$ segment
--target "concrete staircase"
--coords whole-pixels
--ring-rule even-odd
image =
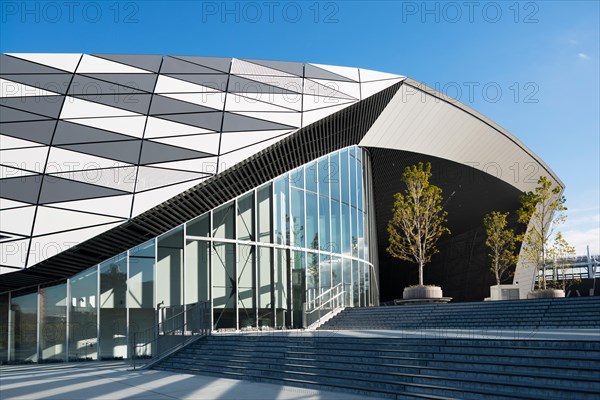
[[[155,369],[232,378],[352,393],[368,397],[399,399],[600,399],[600,298],[574,299],[388,307],[348,309],[336,316],[324,326],[334,330],[271,332],[236,334],[217,334],[203,338],[156,364]],[[489,337],[480,332],[511,326],[519,334]],[[452,337],[453,328],[460,328],[461,336]],[[557,337],[565,340],[546,340],[555,333],[560,333]],[[565,329],[575,327],[591,329]]]
[[[442,328],[465,329],[518,329],[595,328],[600,329],[600,297],[578,297],[576,298],[528,300],[440,304],[362,308],[347,308],[319,328],[325,330],[388,329],[392,330],[407,329]]]
[[[320,332],[319,335],[298,337],[282,335],[217,335],[204,338],[158,364],[156,369],[217,376],[347,392],[369,396],[398,399],[596,399],[600,397],[600,342],[588,341],[502,340],[428,339],[408,339],[399,337],[379,338],[350,337]]]

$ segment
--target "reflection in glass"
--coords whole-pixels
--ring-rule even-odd
[[[352,277],[351,260],[347,258],[343,258],[343,272],[342,270],[345,295],[345,300],[344,304],[347,306],[351,306],[353,304],[352,301]]]
[[[314,299],[318,295],[319,291],[319,264],[319,253],[313,252],[307,252],[307,268],[306,279],[307,297],[307,301]]]
[[[359,264],[356,260],[352,260],[352,278],[353,284],[352,288],[353,294],[353,306],[358,307],[360,304],[360,283],[359,268]]]
[[[12,360],[18,362],[38,362],[37,349],[37,318],[38,296],[37,292],[13,297],[11,300],[11,311],[13,312],[12,337],[14,341],[13,352]]]
[[[266,247],[258,247],[257,262],[258,267],[257,274],[257,289],[258,295],[257,299],[258,317],[258,323],[259,327],[274,327],[273,300],[273,283],[272,276],[273,272],[272,268],[273,264],[273,249]]]
[[[292,291],[293,295],[292,304],[293,313],[292,317],[293,321],[292,326],[295,328],[302,328],[302,311],[304,307],[304,303],[306,302],[306,274],[304,254],[306,254],[302,251],[292,251]]]
[[[288,197],[289,189],[288,184],[288,180],[285,176],[275,181],[274,186],[274,221],[275,243],[280,244],[290,244],[290,239],[289,211]]]
[[[255,284],[255,270],[254,266],[255,252],[255,246],[245,245],[238,245],[238,300],[239,322],[239,329],[256,327]]]
[[[70,279],[70,300],[69,305],[70,309],[69,320],[69,361],[90,360],[96,360],[98,356],[97,350],[98,346],[97,335],[97,301],[98,277],[97,266],[94,266],[76,275]]]
[[[324,157],[318,161],[318,186],[319,194],[323,196],[329,196],[329,183],[330,179],[329,170],[329,162],[328,157]]]
[[[154,337],[155,314],[154,309],[155,304],[154,297],[155,242],[155,240],[151,240],[134,248],[129,251],[129,263],[128,290],[127,305],[129,309],[129,325],[130,339],[135,334],[136,343],[150,343],[145,346],[141,346],[137,348],[137,357],[148,357],[152,355],[152,345],[150,342]]]
[[[336,253],[340,253],[342,248],[341,247],[341,227],[340,202],[332,200],[331,203],[331,234],[330,251]]]
[[[125,252],[100,264],[100,302],[101,308],[126,308],[127,271],[127,256]]]
[[[357,223],[358,213],[356,208],[352,207],[350,210],[351,224],[351,230],[350,237],[351,241],[352,257],[358,257],[358,230]]]
[[[332,263],[331,256],[327,255],[320,255],[319,274],[319,291],[317,295],[320,295],[327,291],[331,288],[332,278],[331,280],[332,268]],[[328,297],[322,298],[325,302],[328,298]]]
[[[366,277],[368,272],[365,267],[365,264],[361,262],[360,264],[359,262],[360,273],[359,271],[360,277],[360,306],[364,306],[365,304],[365,299],[366,289],[365,291]]]
[[[275,303],[276,312],[275,321],[276,327],[282,327],[289,326],[288,304],[288,261],[287,250],[279,249],[275,249],[275,264],[274,268],[275,272],[274,281]]]
[[[364,221],[365,215],[361,212],[360,211],[358,215],[357,226],[358,224],[357,229],[358,251],[358,257],[361,259],[365,259],[364,255],[365,253],[364,248],[365,244],[363,228]]]
[[[186,231],[187,235],[193,236],[206,237],[210,237],[210,213],[205,213],[204,215],[200,216],[193,220],[187,223]]]
[[[270,184],[257,189],[257,202],[258,240],[261,242],[270,243],[272,242],[271,219],[272,208],[271,199],[271,192],[272,188]]]
[[[162,304],[165,307],[178,306],[182,305],[183,297],[183,250],[184,244],[183,225],[157,238],[157,257],[156,278],[158,283],[156,289],[157,302]],[[178,310],[172,309],[173,313]]]
[[[356,178],[357,178],[357,205],[358,209],[362,211],[363,209],[363,182],[362,167],[359,163],[358,168],[358,170]],[[357,154],[360,154],[360,151],[358,151]]]
[[[340,153],[339,165],[340,167],[341,195],[341,199],[343,203],[349,204],[349,197],[350,183],[348,161],[348,150],[342,150]]]
[[[350,203],[352,206],[356,206],[357,186],[356,173],[357,169],[356,166],[355,149],[350,147],[349,152],[349,161],[350,161],[349,165],[350,169],[349,173],[350,187]]]
[[[342,282],[343,277],[342,276],[342,258],[340,257],[332,256],[331,259],[331,278],[332,282],[331,283],[332,287],[333,287]]]
[[[213,264],[213,289],[214,329],[237,329],[236,306],[235,296],[236,288],[235,253],[235,244],[229,243],[225,243],[213,242],[213,252],[212,256]]]
[[[350,255],[351,251],[351,240],[350,209],[348,204],[343,203],[342,206],[342,253],[346,255]]]
[[[303,189],[304,187],[304,167],[303,169],[302,167],[297,169],[290,172],[289,175],[290,186]]]
[[[338,153],[334,153],[329,156],[329,178],[331,198],[340,201],[340,181],[339,174],[340,172],[339,155]]]
[[[314,162],[309,164],[305,167],[305,170],[306,190],[311,191],[316,193],[317,191],[318,182],[317,175],[317,164],[318,163]]]
[[[128,290],[127,305],[130,308],[154,308],[154,301],[153,297],[154,285],[155,246],[155,241],[151,240],[130,250],[129,255],[129,277],[127,283]]]
[[[209,300],[210,288],[209,272],[210,270],[210,242],[198,240],[188,240],[186,243],[185,293],[185,304],[192,304]]]
[[[371,277],[370,270],[371,270],[369,265],[365,263],[363,263],[364,269],[364,285],[365,297],[365,301],[364,305],[370,305],[371,303],[371,298],[370,275]]]
[[[238,232],[237,235],[239,240],[243,240],[254,241],[254,193],[252,192],[237,200],[238,207],[237,218],[237,228]]]
[[[304,191],[292,187],[291,192],[291,198],[292,220],[292,245],[298,247],[305,247],[305,237],[304,214]]]
[[[8,324],[9,306],[9,302],[8,293],[0,294],[0,365],[8,361]]]
[[[232,201],[224,206],[217,208],[213,213],[213,237],[218,238],[234,239],[234,206]]]
[[[313,193],[306,192],[306,237],[307,241],[306,246],[311,249],[318,249],[319,245],[318,226],[318,214],[317,195]]]
[[[42,361],[65,361],[66,357],[66,337],[67,299],[67,283],[57,285],[40,289],[40,355]]]
[[[127,268],[127,259],[126,252],[100,264],[100,359],[104,360],[119,359],[127,358],[127,314],[126,310]]]
[[[321,250],[326,251],[334,251],[331,249],[330,228],[330,215],[329,198],[325,197],[319,196],[318,203],[319,201],[319,246]]]

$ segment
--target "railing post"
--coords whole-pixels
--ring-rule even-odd
[[[133,370],[137,369],[136,368],[136,342],[136,332],[134,332],[133,335],[133,341],[132,352],[133,366]]]

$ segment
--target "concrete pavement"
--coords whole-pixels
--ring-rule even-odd
[[[281,385],[195,375],[150,370],[140,371],[131,371],[128,362],[87,362],[83,363],[13,365],[0,367],[0,400],[32,400],[36,399],[69,400],[115,400],[119,399],[136,400],[168,400],[179,399],[234,400],[299,399],[355,400],[364,399],[364,396],[358,396],[347,393],[339,393]]]

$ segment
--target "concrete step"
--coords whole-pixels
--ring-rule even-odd
[[[273,332],[266,333],[214,335],[200,340],[161,361],[155,368],[177,371],[340,391],[383,398],[402,399],[551,399],[600,399],[600,341],[544,340],[511,339],[398,337],[381,331],[378,337],[358,337],[351,333],[342,335],[331,331],[352,328],[363,330],[378,329],[416,330],[430,328],[441,334],[462,328],[475,333],[514,330],[520,334],[530,329],[535,332],[548,328],[568,328],[577,327],[600,328],[600,298],[577,298],[573,299],[555,299],[363,308],[347,308],[313,333]]]
[[[473,354],[508,354],[530,356],[542,356],[551,349],[552,355],[563,357],[582,357],[592,360],[600,360],[600,342],[579,342],[555,341],[539,341],[475,340],[471,343],[467,340],[414,340],[398,338],[391,338],[383,342],[379,339],[351,338],[321,338],[309,340],[300,340],[283,336],[261,338],[261,340],[247,339],[245,335],[241,335],[234,338],[218,338],[212,337],[192,346],[191,349],[200,346],[205,349],[210,348],[211,345],[215,347],[226,346],[245,347],[251,349],[263,347],[292,349],[313,350],[318,351],[327,349],[361,351],[435,351],[439,353],[462,353],[466,351]],[[528,342],[535,342],[530,346]]]
[[[588,350],[600,350],[600,341],[531,340],[527,339],[488,339],[466,338],[449,338],[389,337],[386,341],[382,341],[380,337],[363,337],[345,336],[334,334],[327,334],[320,332],[314,332],[314,334],[306,334],[306,332],[299,331],[290,333],[274,332],[275,333],[214,335],[201,339],[198,343],[214,341],[220,343],[228,341],[237,342],[249,342],[260,343],[276,341],[282,341],[286,343],[343,343],[348,342],[387,346],[396,344],[403,345],[447,345],[477,347],[542,348],[554,348]]]
[[[351,371],[363,374],[368,373],[376,373],[377,375],[412,374],[460,378],[469,380],[483,378],[510,384],[517,382],[532,385],[542,385],[546,387],[567,388],[583,388],[600,392],[600,368],[582,375],[579,370],[554,369],[546,368],[523,368],[518,372],[508,366],[485,364],[475,368],[466,363],[461,364],[455,363],[451,365],[447,363],[445,367],[441,366],[433,366],[428,362],[421,362],[421,365],[410,365],[406,363],[396,363],[392,361],[403,361],[380,357],[337,357],[314,355],[307,357],[295,357],[291,355],[287,355],[275,363],[270,355],[234,353],[224,354],[198,354],[192,355],[186,352],[186,356],[175,356],[168,362],[174,365],[189,365],[217,361],[229,363],[259,365],[267,366],[276,365],[280,367],[291,366],[307,366],[311,368],[346,371],[349,364],[353,366]]]
[[[489,379],[481,376],[469,379],[459,377],[433,376],[421,374],[415,374],[387,373],[383,371],[368,373],[362,373],[353,369],[338,369],[330,368],[324,369],[314,366],[270,364],[264,365],[253,363],[246,365],[239,363],[232,364],[230,360],[221,362],[211,359],[200,364],[192,360],[184,365],[181,360],[170,365],[166,362],[163,367],[168,369],[185,367],[185,370],[198,373],[207,372],[234,372],[241,373],[244,377],[257,378],[273,378],[280,379],[293,378],[338,386],[344,386],[366,391],[375,390],[390,393],[397,393],[405,391],[407,386],[418,385],[426,385],[433,390],[427,393],[440,394],[439,390],[455,389],[470,395],[463,398],[476,398],[483,393],[496,395],[511,396],[515,398],[539,398],[554,399],[575,398],[594,398],[596,392],[582,388],[567,388],[542,386],[537,386],[515,382],[500,382],[496,379]]]
[[[273,359],[289,357],[326,357],[345,356],[352,357],[359,362],[375,354],[389,358],[402,360],[406,359],[448,361],[465,363],[470,362],[487,362],[492,361],[496,364],[505,365],[541,366],[554,362],[558,356],[548,353],[541,355],[521,355],[509,353],[495,354],[463,351],[445,352],[434,350],[392,350],[384,351],[378,350],[344,349],[328,348],[310,349],[278,347],[272,347],[256,348],[239,346],[231,349],[217,346],[208,345],[199,349],[190,349],[188,354],[196,354],[200,355],[205,353],[212,354],[253,354],[257,352],[264,352],[269,354]],[[588,368],[594,371],[600,370],[600,362],[598,358],[589,358],[583,354],[579,357],[561,358],[561,367],[574,369],[583,368]]]

